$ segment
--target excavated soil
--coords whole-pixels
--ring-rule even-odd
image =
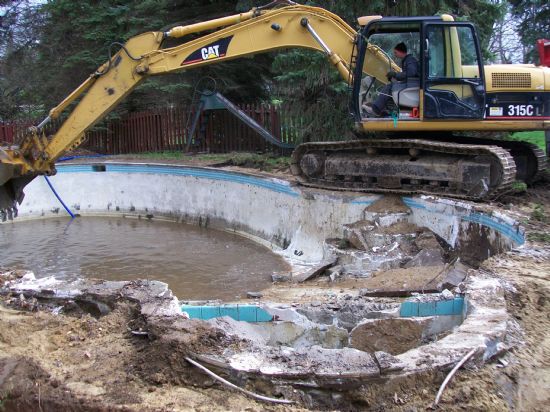
[[[121,301],[111,313],[98,319],[78,311],[71,315],[58,315],[37,303],[4,296],[0,298],[0,410],[13,411],[122,411],[222,410],[255,411],[304,410],[297,406],[279,406],[255,401],[222,386],[184,361],[183,355],[198,348],[212,348],[239,347],[240,342],[227,339],[223,333],[203,329],[200,322],[190,322],[184,337],[176,344],[134,335],[129,331],[139,329],[142,322],[134,305]],[[525,223],[530,241],[523,248],[486,260],[478,271],[499,278],[507,285],[507,307],[521,328],[510,336],[519,342],[514,350],[480,368],[472,367],[460,370],[445,391],[437,409],[448,411],[546,411],[550,401],[550,243],[544,235],[550,233],[550,194],[548,187],[542,186],[521,197],[505,198],[498,207]],[[433,371],[411,377],[400,377],[378,385],[369,385],[349,393],[334,395],[349,397],[354,410],[387,411],[417,411],[429,409],[447,371]],[[334,293],[334,284],[319,282],[308,285],[278,285],[265,294],[265,298],[289,302],[325,299]],[[406,281],[397,271],[367,279],[351,279],[338,285],[336,292],[357,291],[368,281],[386,285],[386,276],[393,275],[396,281]],[[262,387],[250,388],[262,393]]]
[[[0,405],[7,411],[15,410],[22,411],[40,410],[45,411],[99,411],[122,410],[134,411],[195,410],[264,410],[264,406],[235,393],[228,395],[227,391],[214,386],[213,381],[195,369],[186,366],[179,369],[188,372],[177,377],[162,373],[170,362],[185,363],[178,348],[168,348],[142,337],[133,336],[127,328],[135,322],[135,308],[127,304],[121,304],[112,312],[99,320],[88,315],[74,316],[56,316],[46,311],[24,312],[7,308],[2,306],[0,310]],[[190,350],[198,346],[221,345],[216,337],[203,332],[197,324],[193,340],[181,343]]]
[[[402,202],[401,196],[393,195],[385,195],[383,198],[367,207],[366,211],[373,213],[405,213],[409,212],[409,208]]]

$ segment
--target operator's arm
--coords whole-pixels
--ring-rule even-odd
[[[418,63],[417,59],[413,56],[409,54],[404,59],[402,67],[402,71],[395,74],[395,78],[399,81],[404,81],[408,78],[415,77],[419,77],[419,72]]]

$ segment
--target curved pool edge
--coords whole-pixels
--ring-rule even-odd
[[[203,167],[178,166],[155,163],[94,162],[82,164],[58,164],[58,174],[50,179],[63,200],[74,212],[82,215],[93,214],[122,214],[167,219],[248,234],[266,245],[281,249],[287,258],[299,263],[315,263],[327,258],[324,242],[327,238],[341,237],[344,225],[370,217],[366,209],[383,195],[307,189],[277,177],[258,176],[254,174]],[[426,227],[441,237],[453,248],[468,249],[474,260],[480,261],[494,254],[522,245],[525,241],[524,230],[518,222],[503,214],[474,203],[427,196],[403,196],[403,202],[411,211],[412,223]],[[29,218],[61,215],[65,212],[43,179],[38,177],[27,186],[25,198],[18,211],[22,218]],[[470,244],[473,237],[477,240],[475,245]]]

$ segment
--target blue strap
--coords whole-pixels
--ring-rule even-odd
[[[45,174],[44,177],[47,183],[56,197],[68,213],[71,217],[73,220],[75,217],[75,216],[63,201],[59,195],[54,188],[48,177]]]

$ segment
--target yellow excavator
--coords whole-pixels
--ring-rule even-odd
[[[393,17],[371,16],[359,18],[359,31],[354,30],[338,16],[322,8],[304,6],[288,0],[280,0],[244,13],[171,29],[166,32],[148,32],[132,38],[124,44],[114,43],[110,48],[108,61],[51,111],[46,119],[31,129],[18,146],[0,147],[0,211],[2,219],[14,217],[24,196],[23,189],[36,175],[54,175],[56,160],[66,152],[79,146],[84,141],[86,131],[99,121],[138,85],[149,77],[186,70],[264,52],[292,48],[306,48],[324,53],[350,87],[350,105],[359,138],[367,132],[378,132],[377,138],[360,138],[352,141],[303,143],[293,151],[291,170],[301,185],[340,190],[430,194],[476,200],[486,199],[508,189],[516,179],[531,182],[545,167],[546,159],[540,149],[528,144],[479,138],[474,131],[550,130],[550,68],[531,65],[502,65],[484,66],[475,28],[471,23],[456,22],[448,15],[428,17]],[[420,64],[420,76],[392,87],[393,106],[388,116],[372,118],[365,115],[363,108],[380,86],[388,82],[386,75],[390,70],[398,72],[400,68],[385,51],[396,43],[396,39],[404,40],[418,57]],[[48,122],[59,117],[73,103],[72,109],[54,136],[45,136],[43,129]],[[166,39],[183,38],[182,43],[174,47],[163,47]],[[193,33],[191,41],[184,38]]]

